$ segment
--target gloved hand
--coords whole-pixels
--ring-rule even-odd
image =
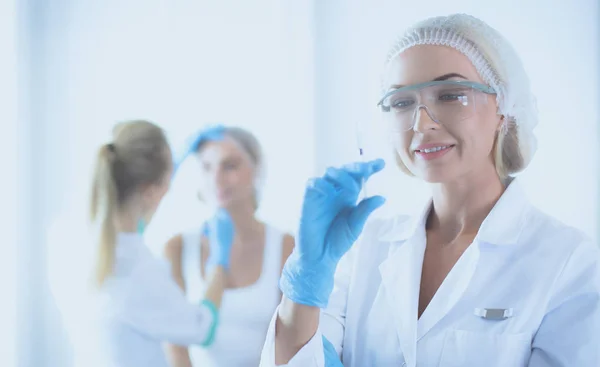
[[[327,306],[329,296],[333,288],[334,274],[339,260],[350,248],[360,234],[369,215],[384,203],[385,199],[380,196],[369,197],[356,204],[363,182],[373,174],[383,169],[385,162],[379,159],[375,161],[355,163],[339,168],[329,168],[324,177],[314,179],[309,182],[305,191],[295,248],[285,264],[280,281],[280,288],[285,296],[296,303],[323,308]]]
[[[334,346],[332,345],[330,341],[323,336],[322,339],[323,344],[324,354],[325,367],[343,367],[340,358],[337,353]]]
[[[225,270],[229,270],[230,262],[230,254],[234,236],[234,224],[228,212],[224,209],[220,207],[214,217],[207,222],[204,229],[204,234],[209,238],[210,252],[209,257],[207,260],[207,268],[212,269],[216,266],[220,265],[224,267]]]
[[[214,125],[198,131],[189,137],[180,151],[174,155],[173,168],[173,176],[177,172],[178,168],[187,157],[197,151],[198,147],[203,143],[207,141],[218,141],[222,140],[224,136],[225,128],[223,125]]]

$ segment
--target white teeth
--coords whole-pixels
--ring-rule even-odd
[[[439,151],[450,147],[448,146],[441,146],[439,147],[431,148],[420,150],[421,152],[430,153]]]

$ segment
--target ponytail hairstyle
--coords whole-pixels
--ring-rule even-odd
[[[159,184],[166,178],[171,165],[171,156],[166,137],[162,129],[150,122],[137,120],[117,124],[113,129],[113,142],[104,145],[99,148],[96,159],[92,182],[89,210],[89,219],[96,231],[97,254],[95,259],[94,280],[96,286],[101,287],[114,270],[117,235],[117,215],[136,191],[148,185]]]

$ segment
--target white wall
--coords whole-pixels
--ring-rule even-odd
[[[54,366],[67,365],[68,357],[62,353],[64,334],[55,304],[51,301],[50,290],[47,283],[47,260],[50,252],[47,247],[46,230],[60,211],[61,206],[70,195],[67,166],[63,163],[70,157],[65,143],[71,136],[65,124],[69,102],[66,97],[68,89],[65,82],[69,69],[65,37],[69,22],[68,2],[46,2],[39,0],[26,0],[18,3],[19,41],[19,92],[18,157],[18,238],[17,255],[18,277],[18,326],[17,331],[18,365],[24,367],[45,365]],[[64,267],[72,263],[72,258],[63,257]]]
[[[0,119],[2,128],[3,140],[0,146],[0,155],[2,159],[3,177],[0,183],[0,230],[3,238],[2,253],[0,257],[0,292],[3,300],[0,304],[0,365],[11,366],[16,364],[17,348],[15,339],[17,312],[17,271],[16,264],[17,230],[17,198],[15,194],[17,190],[17,139],[18,133],[17,126],[17,96],[18,92],[17,83],[17,36],[16,1],[0,1],[0,81]]]
[[[579,227],[595,238],[598,232],[598,161],[599,84],[599,10],[597,0],[558,1],[518,0],[491,3],[472,0],[407,2],[393,0],[385,1],[338,1],[318,2],[317,30],[317,124],[319,128],[317,151],[319,169],[346,161],[356,155],[354,147],[355,137],[353,125],[357,119],[378,126],[380,122],[374,106],[379,96],[379,77],[384,56],[391,41],[405,27],[422,18],[464,11],[481,18],[496,28],[508,38],[522,57],[538,99],[540,121],[537,131],[539,149],[530,167],[522,176],[522,183],[533,203],[563,221]],[[414,180],[402,176],[389,164],[386,172],[371,183],[371,191],[383,192],[389,199],[384,213],[409,210],[427,195],[427,188]],[[374,133],[367,150],[372,155],[388,154],[384,139]]]

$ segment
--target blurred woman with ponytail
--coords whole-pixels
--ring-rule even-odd
[[[132,121],[119,124],[113,129],[113,141],[100,147],[97,157],[91,193],[90,214],[97,246],[93,276],[94,286],[102,297],[100,324],[102,351],[111,367],[155,366],[166,367],[168,363],[162,348],[164,342],[180,345],[208,345],[212,342],[218,319],[218,314],[225,285],[224,267],[229,263],[229,254],[233,238],[233,228],[231,219],[225,211],[217,215],[207,230],[210,236],[214,254],[207,270],[208,285],[201,299],[195,304],[189,303],[180,289],[172,279],[164,260],[154,258],[144,243],[142,234],[145,226],[150,222],[158,206],[169,187],[173,170],[172,155],[164,133],[158,126],[146,121]]]

